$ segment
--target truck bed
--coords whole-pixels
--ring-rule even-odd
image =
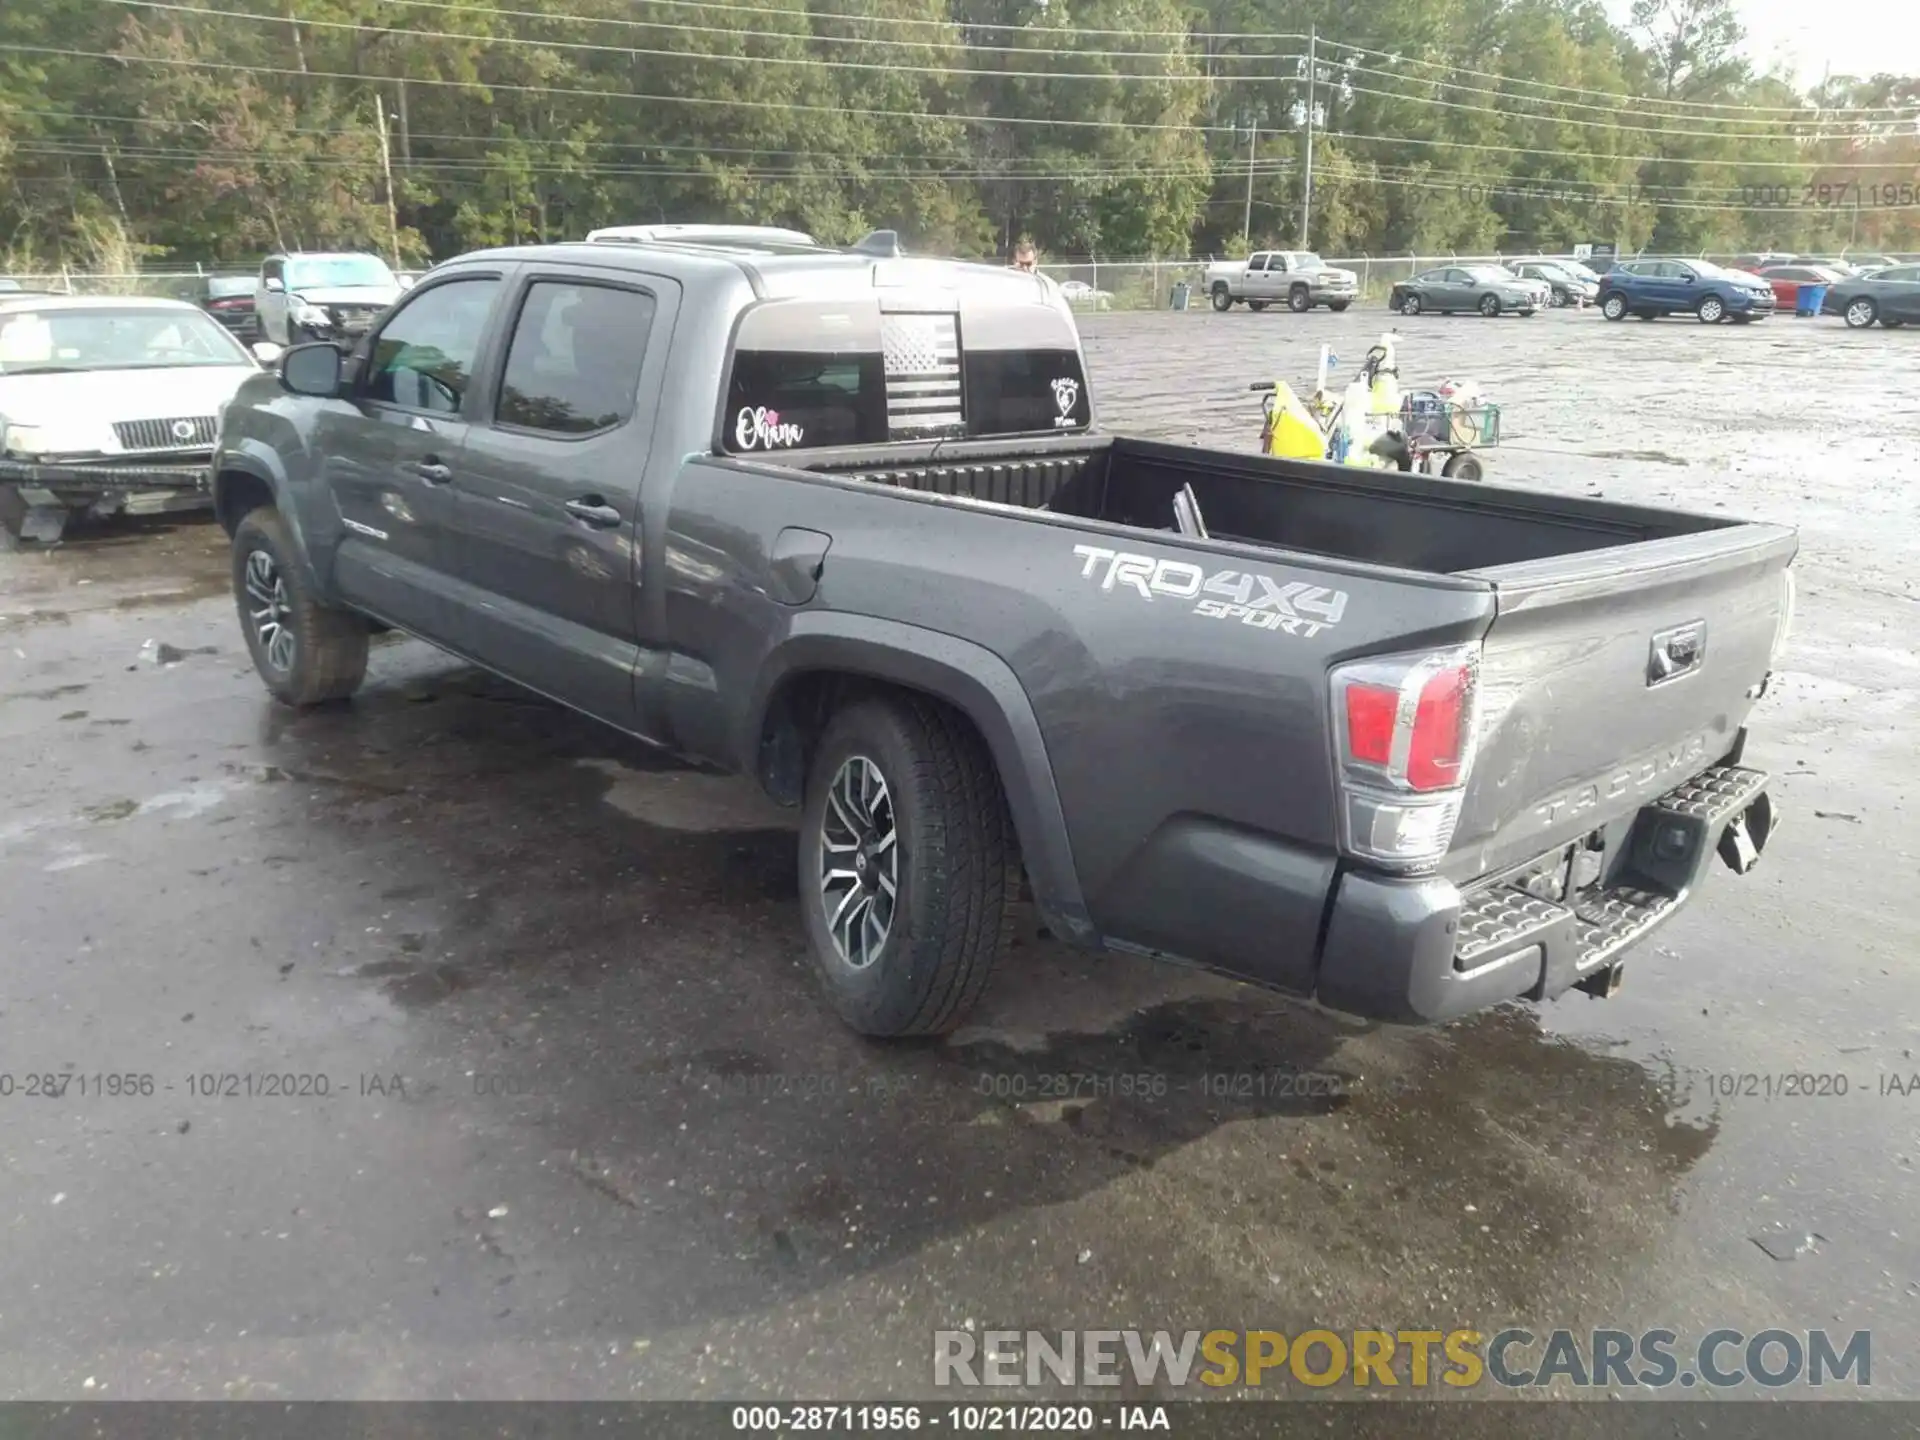
[[[1079,444],[885,462],[824,460],[811,467],[880,484],[1152,529],[1174,530],[1174,496],[1190,484],[1211,538],[1408,570],[1455,575],[1733,527],[1737,521],[1414,475],[1283,460],[1124,438],[1102,438]]]

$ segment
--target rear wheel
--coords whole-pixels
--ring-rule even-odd
[[[1295,313],[1305,313],[1312,308],[1312,299],[1309,289],[1304,285],[1296,285],[1289,291],[1288,302],[1289,309]]]
[[[1550,308],[1566,308],[1570,303],[1570,298],[1564,290],[1556,289],[1550,292],[1549,302]]]
[[[241,625],[256,669],[271,693],[288,706],[305,707],[348,697],[360,686],[365,674],[370,633],[367,621],[355,614],[322,605],[308,593],[285,523],[274,508],[262,506],[245,515],[236,530],[233,543],[232,582]]]
[[[1848,302],[1844,311],[1845,323],[1852,328],[1867,328],[1874,324],[1878,316],[1877,305],[1870,297],[1860,296]]]
[[[1621,321],[1628,315],[1629,307],[1626,298],[1618,293],[1610,293],[1603,300],[1600,307],[1603,315],[1608,321]]]
[[[1479,301],[1478,308],[1482,315],[1489,318],[1497,317],[1501,312],[1501,302],[1497,296],[1489,294],[1485,296]]]
[[[1477,456],[1469,452],[1460,452],[1449,458],[1442,469],[1442,476],[1467,482],[1478,482],[1484,478],[1484,466]]]
[[[1696,308],[1696,315],[1702,324],[1716,324],[1725,319],[1727,313],[1725,303],[1718,296],[1708,295],[1701,299]]]
[[[859,701],[838,713],[827,726],[810,766],[800,837],[802,918],[817,971],[839,1015],[861,1034],[888,1036],[945,1033],[959,1024],[984,992],[998,958],[1007,946],[1019,874],[1011,821],[991,756],[977,732],[955,711],[916,696],[896,695]]]
[[[1401,314],[1408,316],[1414,316],[1420,314],[1422,307],[1422,300],[1418,293],[1410,292],[1403,297],[1401,308]]]
[[[1233,302],[1229,288],[1224,284],[1217,284],[1211,291],[1212,307],[1219,312],[1225,312],[1231,309]]]

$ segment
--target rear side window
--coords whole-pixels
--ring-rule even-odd
[[[537,281],[529,287],[513,334],[495,412],[496,424],[563,436],[585,435],[624,423],[634,411],[640,370],[656,308],[653,297],[638,291],[571,281]]]
[[[1071,322],[1049,305],[1001,302],[969,315],[965,299],[959,311],[885,311],[874,302],[775,301],[748,312],[738,333],[721,422],[721,449],[736,454],[958,438],[1051,433],[1090,425],[1091,403]]]

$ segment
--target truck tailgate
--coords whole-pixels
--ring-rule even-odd
[[[1497,614],[1484,642],[1474,754],[1458,827],[1443,873],[1458,884],[1511,869],[1634,811],[1727,755],[1763,686],[1790,606],[1788,570],[1798,543],[1791,529],[1747,524],[1471,572],[1496,586]]]

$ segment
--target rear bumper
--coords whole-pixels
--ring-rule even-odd
[[[1639,810],[1606,885],[1562,904],[1502,882],[1463,891],[1440,877],[1405,881],[1354,870],[1342,875],[1334,896],[1318,969],[1315,997],[1331,1008],[1385,1021],[1418,1024],[1449,1020],[1510,999],[1551,999],[1580,984],[1605,990],[1625,951],[1677,913],[1718,855],[1737,868],[1749,867],[1772,832],[1773,809],[1764,772],[1717,764]]]

